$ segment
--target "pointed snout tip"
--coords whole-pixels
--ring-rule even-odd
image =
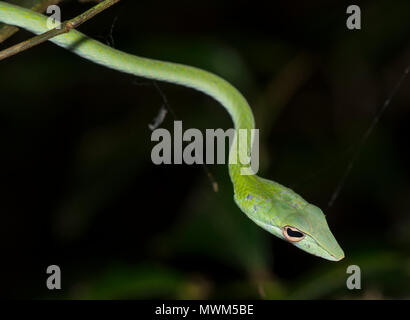
[[[341,250],[340,250],[341,252],[336,255],[332,255],[331,260],[334,261],[340,261],[345,258],[345,255],[343,251]]]

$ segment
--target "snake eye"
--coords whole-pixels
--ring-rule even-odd
[[[291,242],[298,242],[302,240],[305,236],[306,235],[294,227],[286,226],[283,229],[283,234],[286,239]]]

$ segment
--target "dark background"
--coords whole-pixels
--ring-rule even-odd
[[[324,211],[332,231],[345,252],[346,258],[340,262],[331,262],[309,255],[263,231],[248,219],[233,202],[233,192],[226,165],[207,166],[220,187],[215,194],[204,167],[199,165],[154,165],[151,160],[151,131],[147,128],[163,104],[161,95],[152,82],[107,69],[84,60],[50,43],[46,43],[0,62],[1,197],[0,208],[1,295],[7,298],[106,298],[176,298],[357,299],[410,298],[410,154],[408,146],[409,92],[410,78],[405,80],[378,124],[364,144],[359,142],[410,63],[410,1],[355,1],[362,9],[362,29],[353,31],[346,29],[346,7],[353,3],[321,1],[226,2],[198,1],[124,1],[82,25],[80,30],[121,50],[143,56],[193,65],[213,72],[227,79],[245,95],[255,113],[257,127],[261,130],[261,160],[260,175],[290,187]],[[193,90],[165,83],[157,83],[185,128],[230,128],[232,124],[227,112],[210,98]],[[52,264],[60,266],[62,273],[62,291],[49,291],[46,287],[46,267]],[[347,290],[346,285],[346,267],[358,264],[362,273],[362,290]],[[90,8],[90,3],[64,1],[61,5],[64,21]],[[327,205],[353,159],[354,165],[333,205]],[[0,45],[1,50],[32,35],[27,32],[21,31]],[[172,131],[174,118],[169,113],[162,126]]]

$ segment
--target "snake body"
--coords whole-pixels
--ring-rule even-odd
[[[278,237],[291,243],[309,253],[330,260],[337,261],[343,258],[344,254],[330,230],[323,213],[319,208],[309,203],[293,191],[273,181],[262,178],[254,174],[242,174],[241,169],[245,168],[239,160],[233,165],[230,160],[229,171],[234,190],[234,200],[242,211],[259,226]],[[87,36],[76,30],[70,30],[70,32],[54,37],[50,41],[88,60],[103,66],[140,77],[173,83],[198,90],[214,98],[227,110],[232,119],[236,132],[241,129],[249,132],[255,128],[253,113],[248,103],[241,93],[228,82],[217,75],[201,69],[186,65],[145,58],[123,52],[108,46]],[[43,33],[49,30],[47,26],[47,17],[33,11],[0,1],[0,22],[20,27],[37,34]],[[250,155],[250,137],[242,142],[235,133],[234,141],[231,148],[229,159],[237,157],[243,152]],[[238,141],[237,149],[233,148]]]

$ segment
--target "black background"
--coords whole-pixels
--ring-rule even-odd
[[[9,298],[300,298],[409,298],[410,201],[408,132],[409,80],[405,80],[380,122],[364,145],[357,144],[409,64],[410,7],[408,1],[359,1],[362,12],[362,30],[351,31],[346,28],[346,3],[325,1],[293,2],[284,1],[264,2],[123,1],[80,27],[82,32],[124,51],[148,57],[194,65],[219,74],[236,86],[247,98],[255,113],[257,126],[261,129],[261,168],[259,174],[288,186],[325,211],[331,228],[346,254],[346,260],[337,264],[310,256],[269,235],[248,220],[234,204],[227,168],[221,165],[208,166],[221,190],[215,194],[203,166],[181,165],[155,166],[150,159],[152,146],[148,126],[164,102],[152,82],[109,70],[86,61],[52,44],[47,43],[0,62],[0,120],[2,153],[0,210],[1,294]],[[171,84],[157,83],[185,128],[229,128],[231,123],[228,115],[216,102],[200,93]],[[346,267],[353,263],[362,267],[364,290],[350,291],[345,288]],[[46,266],[58,264],[62,269],[63,290],[50,292],[45,286]],[[360,152],[338,198],[329,209],[328,202],[356,151]],[[61,4],[63,20],[79,14],[91,5],[67,1]],[[2,49],[29,37],[30,33],[22,31],[2,45]],[[173,118],[169,113],[162,126],[171,130]]]

